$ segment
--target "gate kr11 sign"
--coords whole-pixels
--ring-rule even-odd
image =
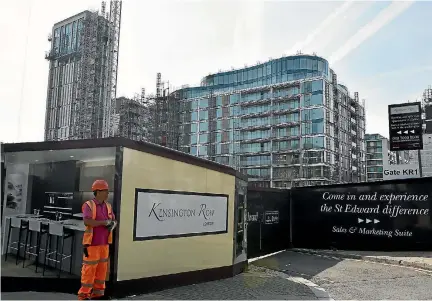
[[[422,133],[421,102],[416,102],[414,103],[410,103],[390,105],[388,109],[389,120],[390,151],[414,150],[418,150],[423,148]]]
[[[399,179],[414,178],[418,178],[420,177],[420,173],[419,166],[416,164],[403,164],[399,165],[384,165],[383,172],[383,180],[392,180]]]

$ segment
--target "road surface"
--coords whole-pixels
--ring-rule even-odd
[[[413,269],[405,267],[347,259],[343,260],[331,257],[304,254],[288,251],[261,260],[255,261],[256,265],[278,270],[292,277],[301,277],[313,282],[325,290],[334,300],[381,300],[385,299],[402,300],[410,299],[423,300],[432,300],[432,272]]]

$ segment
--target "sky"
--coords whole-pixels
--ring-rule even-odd
[[[148,93],[155,92],[156,72],[162,72],[162,80],[167,81],[175,88],[184,85],[198,85],[203,76],[223,70],[238,68],[301,51],[310,54],[314,53],[329,60],[330,66],[338,75],[338,81],[346,85],[351,93],[358,92],[360,99],[365,99],[367,133],[379,133],[388,137],[387,105],[418,100],[425,89],[432,84],[432,1],[319,1],[203,0],[124,0],[123,5],[119,55],[118,96],[132,97],[144,87]],[[2,2],[2,17],[0,21],[0,71],[0,142],[43,141],[48,71],[49,66],[44,56],[50,45],[47,39],[54,23],[87,9],[100,9],[100,0],[18,0]]]

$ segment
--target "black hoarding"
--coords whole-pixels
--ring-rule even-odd
[[[432,104],[429,104],[425,106],[425,114],[426,120],[432,120]]]
[[[425,122],[426,126],[425,131],[426,134],[432,134],[432,105],[430,104],[429,104],[425,106]]]
[[[289,236],[290,222],[290,210],[289,191],[283,190],[264,188],[248,188],[247,199],[247,252],[248,258],[252,258],[286,249],[290,246]]]
[[[388,109],[389,121],[390,151],[414,150],[423,149],[422,132],[421,102],[416,102],[414,103],[410,103],[390,105]]]
[[[426,124],[425,134],[432,134],[432,119],[431,121],[427,121],[425,122]]]
[[[432,192],[430,188],[432,184],[432,178],[420,178],[377,182],[373,183],[334,185],[293,189],[291,193],[293,216],[293,247],[310,248],[327,248],[369,250],[432,250]]]

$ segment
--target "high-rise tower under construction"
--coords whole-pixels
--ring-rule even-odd
[[[85,11],[55,24],[48,39],[51,43],[50,49],[45,55],[50,64],[47,93],[45,128],[45,140],[60,140],[85,139],[107,137],[116,135],[119,117],[116,110],[117,73],[122,1],[110,1],[110,7],[107,9],[104,1],[99,12]]]

